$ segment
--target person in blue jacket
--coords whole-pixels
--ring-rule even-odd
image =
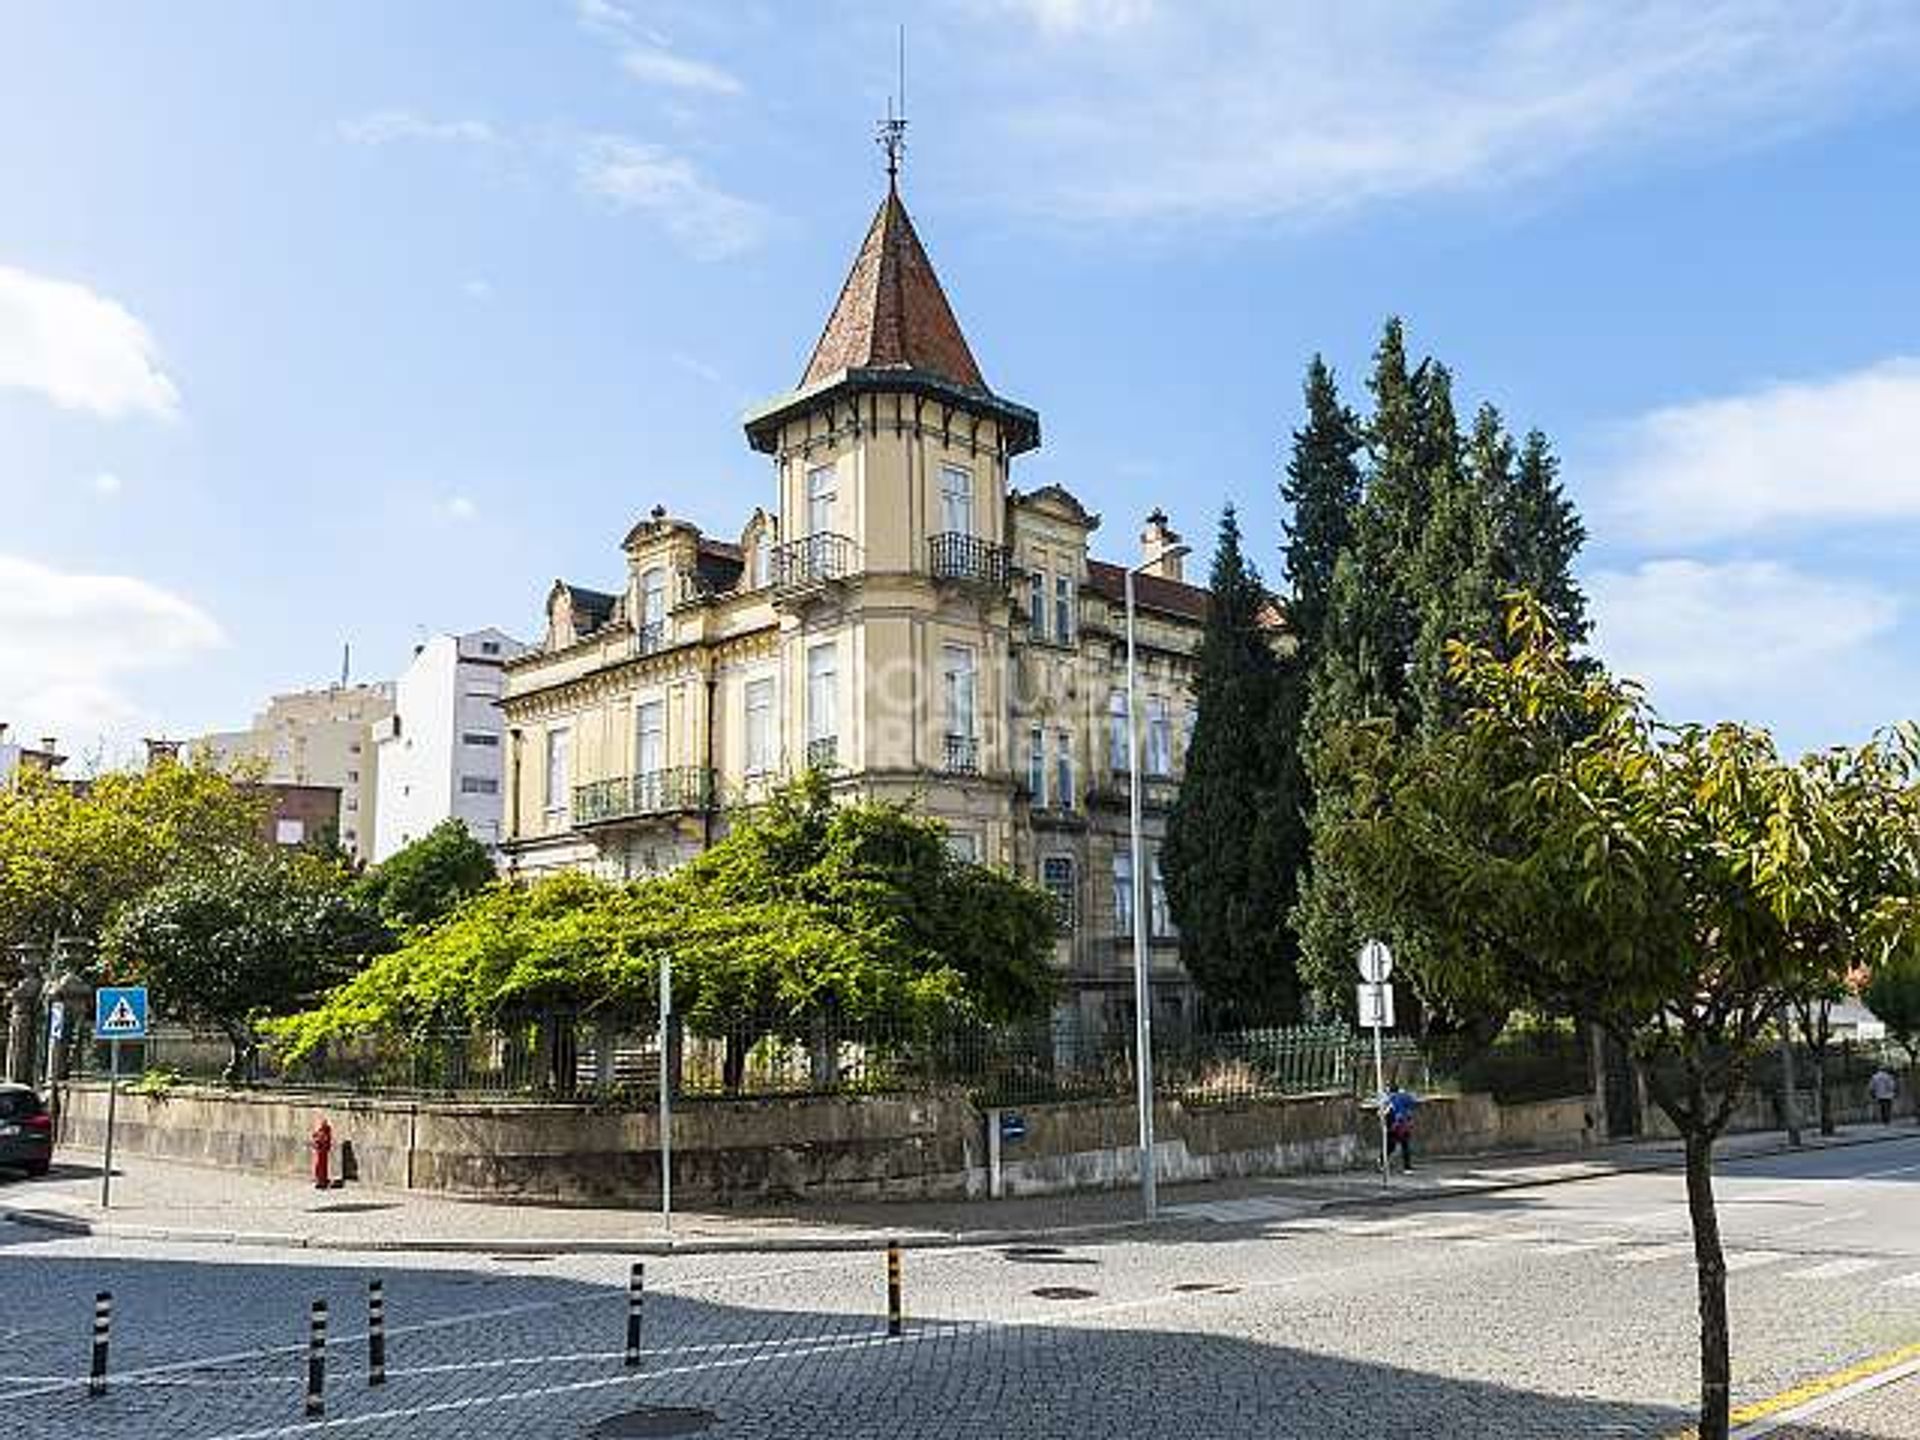
[[[1388,1154],[1390,1158],[1396,1148],[1401,1152],[1404,1173],[1412,1170],[1412,1152],[1411,1145],[1414,1112],[1420,1102],[1415,1096],[1395,1082],[1380,1103],[1380,1109],[1387,1126]]]

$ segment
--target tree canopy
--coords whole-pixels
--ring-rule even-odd
[[[355,886],[362,897],[376,909],[387,924],[396,929],[407,929],[433,923],[495,879],[495,866],[485,847],[469,833],[463,821],[452,817],[368,870]]]
[[[619,884],[576,872],[491,885],[335,990],[323,1004],[280,1025],[294,1058],[333,1037],[379,1030],[417,1033],[558,1011],[629,1021],[653,1014],[660,965],[673,966],[675,1011],[698,1033],[725,1034],[803,1028],[816,1019],[910,1020],[936,1013],[998,1019],[1041,1013],[1053,994],[1050,960],[1056,920],[1050,896],[1029,881],[954,857],[941,826],[897,804],[867,800],[835,804],[821,775],[796,780],[739,820],[727,836],[676,872]]]

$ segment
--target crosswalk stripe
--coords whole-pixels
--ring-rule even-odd
[[[1788,1252],[1757,1250],[1734,1253],[1726,1258],[1726,1269],[1729,1274],[1758,1268],[1793,1258]]]
[[[1692,1254],[1692,1245],[1683,1243],[1632,1247],[1621,1250],[1615,1257],[1621,1264],[1641,1264],[1656,1263],[1680,1258]]]
[[[1877,1267],[1882,1261],[1857,1257],[1836,1259],[1791,1273],[1789,1278],[1815,1280],[1837,1279],[1859,1274]]]
[[[1893,1278],[1884,1282],[1889,1288],[1920,1290],[1920,1272]]]

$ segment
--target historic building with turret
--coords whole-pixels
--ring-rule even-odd
[[[1209,597],[1182,577],[1179,540],[1160,511],[1145,519],[1139,557],[1112,563],[1090,553],[1101,518],[1065,488],[1016,489],[1013,464],[1041,443],[1039,415],[989,388],[892,180],[796,389],[745,416],[746,442],[771,463],[769,502],[722,540],[657,506],[625,535],[623,573],[606,588],[556,582],[548,595],[543,643],[506,664],[506,862],[519,873],[573,866],[629,877],[674,867],[725,833],[730,816],[803,767],[821,767],[843,792],[907,800],[945,823],[958,852],[1030,874],[1061,900],[1062,1011],[1097,1029],[1131,1016],[1133,887],[1147,885],[1156,1018],[1178,1024],[1193,1003],[1155,859],[1191,732],[1190,676]],[[1147,864],[1133,874],[1129,847],[1123,595],[1127,568],[1135,566]]]

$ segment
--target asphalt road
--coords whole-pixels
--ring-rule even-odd
[[[1182,1207],[1173,1224],[1150,1235],[1061,1248],[908,1252],[906,1334],[887,1337],[880,1255],[681,1256],[648,1262],[642,1367],[622,1368],[627,1265],[610,1257],[351,1256],[54,1237],[0,1224],[0,1437],[184,1437],[593,1436],[597,1422],[658,1406],[653,1427],[599,1433],[865,1437],[1478,1436],[1664,1435],[1686,1421],[1694,1389],[1694,1292],[1681,1183],[1676,1174],[1638,1174],[1375,1211],[1311,1215],[1285,1194]],[[1920,1338],[1920,1137],[1727,1165],[1719,1185],[1730,1260],[1738,1401],[1756,1400]],[[325,1297],[334,1317],[324,1419],[302,1419],[308,1303]],[[83,1392],[93,1296],[114,1293],[112,1384],[104,1399]],[[383,1277],[389,1318],[389,1383],[365,1385],[364,1283]],[[1873,1430],[1847,1430],[1844,1417],[1795,1429],[1793,1436],[1904,1435],[1901,1400],[1880,1395]]]

